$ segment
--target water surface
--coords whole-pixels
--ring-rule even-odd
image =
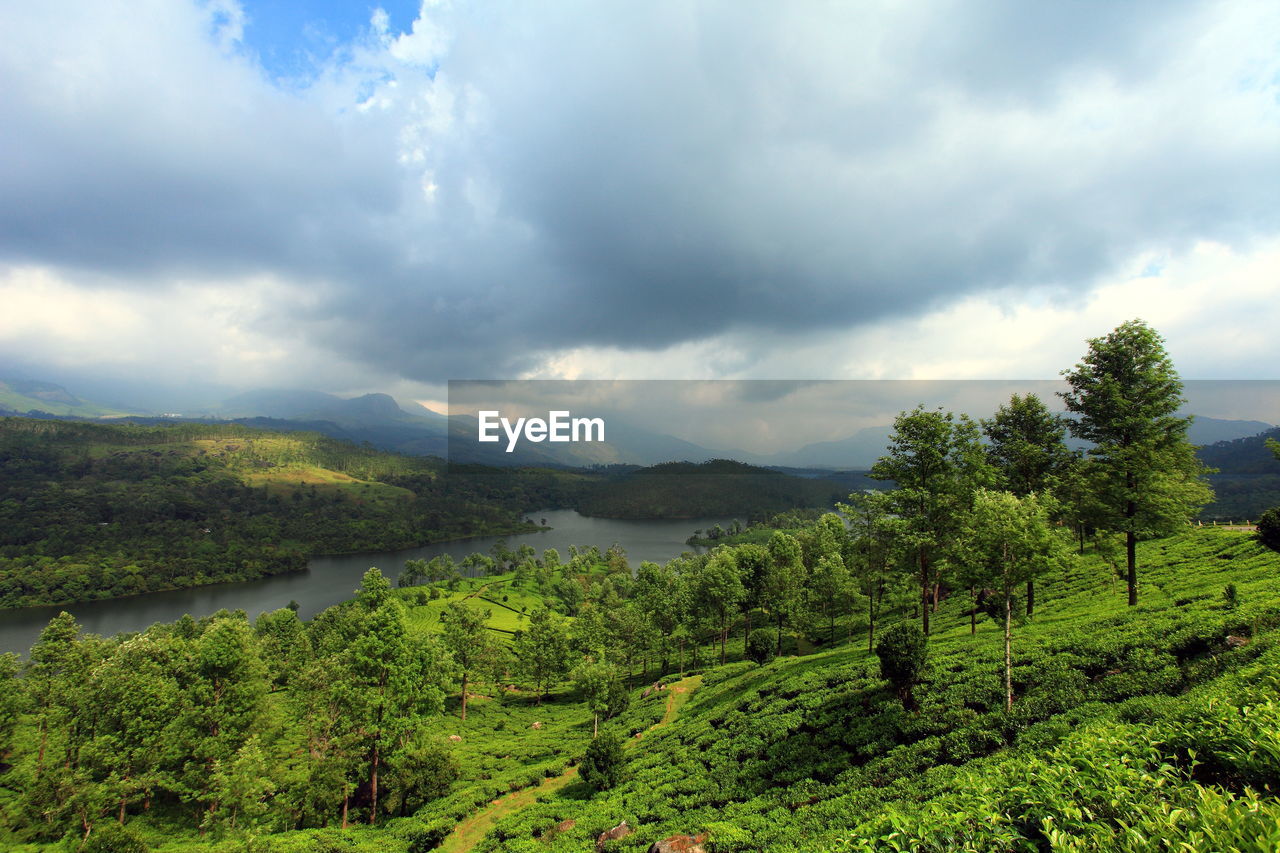
[[[505,538],[512,550],[527,542],[541,554],[545,548],[556,548],[567,562],[569,545],[598,546],[602,551],[616,542],[624,549],[633,568],[644,560],[664,562],[691,548],[683,543],[697,529],[728,523],[728,519],[648,520],[617,520],[584,517],[571,510],[549,510],[529,515],[536,523],[544,518],[551,529],[504,537],[482,537],[430,545],[406,550],[311,558],[308,571],[259,579],[60,606],[0,610],[0,651],[25,654],[49,620],[63,610],[72,613],[85,631],[107,636],[126,631],[139,631],[154,623],[173,621],[188,613],[197,618],[224,609],[246,611],[250,618],[298,602],[303,620],[351,596],[368,567],[377,567],[394,582],[406,560],[450,554],[457,562],[473,552],[486,553],[499,538]]]

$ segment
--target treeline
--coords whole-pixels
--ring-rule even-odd
[[[454,664],[435,636],[407,631],[403,607],[384,578],[372,569],[354,600],[326,611],[304,626],[290,609],[262,615],[250,626],[242,612],[180,621],[111,640],[78,635],[74,619],[64,612],[46,627],[20,674],[13,655],[4,656],[0,754],[10,766],[3,783],[15,791],[3,813],[11,831],[31,840],[83,839],[107,821],[124,824],[133,812],[169,813],[200,834],[238,828],[261,830],[340,824],[409,812],[449,781],[450,761],[440,744],[430,739],[424,722],[439,714]]]
[[[524,529],[520,512],[546,487],[535,479],[504,497],[464,475],[445,478],[439,461],[389,454],[315,435],[265,433],[231,425],[182,424],[151,427],[0,418],[0,607],[63,603],[218,582],[245,580],[304,568],[309,554],[404,548],[441,540]],[[523,483],[521,472],[507,476],[510,483]]]

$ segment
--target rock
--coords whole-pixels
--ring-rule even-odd
[[[1249,639],[1247,638],[1235,635],[1228,635],[1226,638],[1226,645],[1230,648],[1239,648],[1249,644]]]
[[[543,831],[539,836],[539,840],[546,842],[552,841],[556,836],[573,828],[576,826],[576,821],[571,819],[566,819],[551,827]]]
[[[542,721],[535,721],[531,726],[532,729],[538,730],[544,727]]]
[[[655,842],[648,848],[647,853],[705,853],[705,849],[701,845],[706,839],[705,833],[694,836],[686,835],[677,835]]]
[[[621,839],[632,833],[633,830],[624,819],[620,824],[609,830],[600,834],[597,839],[596,846],[597,853],[603,850],[605,843],[611,840]]]
[[[455,734],[449,736],[449,740],[456,743],[462,741],[462,736]]]

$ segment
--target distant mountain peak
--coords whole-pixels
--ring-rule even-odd
[[[371,393],[345,400],[331,408],[339,409],[346,412],[370,416],[392,418],[406,414],[392,397],[384,393]]]

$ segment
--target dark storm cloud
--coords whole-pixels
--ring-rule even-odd
[[[158,286],[177,273],[210,277],[261,272],[314,286],[315,299],[251,319],[260,329],[318,338],[345,355],[424,381],[512,373],[533,367],[538,354],[590,344],[647,350],[751,328],[797,334],[914,315],[973,292],[1044,287],[1075,294],[1140,251],[1173,249],[1198,239],[1243,240],[1278,228],[1274,82],[1231,78],[1232,52],[1204,43],[1218,21],[1254,8],[1164,3],[890,5],[841,10],[800,4],[496,4],[425,13],[446,36],[423,48],[426,32],[392,50],[372,42],[306,92],[285,95],[264,82],[245,59],[203,43],[202,18],[189,10],[156,21],[141,13],[125,23],[92,13],[51,22],[24,10],[18,36],[33,43],[1,60],[0,116],[7,130],[0,145],[0,260],[72,268]],[[1226,127],[1219,97],[1271,86],[1255,126]],[[1182,67],[1189,54],[1222,65],[1205,74]],[[1195,88],[1207,78],[1232,89]]]

